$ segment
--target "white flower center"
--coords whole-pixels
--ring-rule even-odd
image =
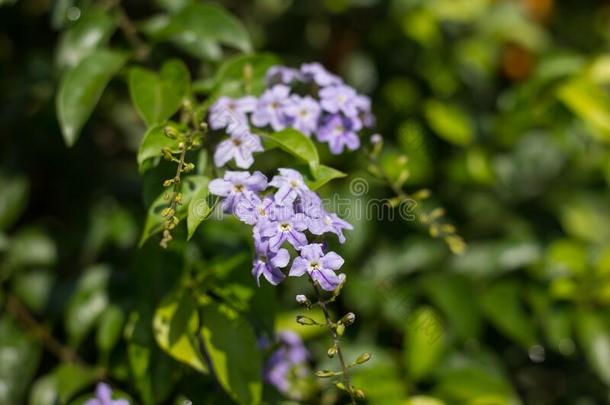
[[[291,230],[291,224],[287,222],[283,222],[278,225],[280,232],[287,232]]]
[[[324,222],[327,226],[328,225],[332,224],[332,218],[329,216],[325,216],[324,218]]]

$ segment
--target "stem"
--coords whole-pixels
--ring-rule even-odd
[[[23,304],[13,295],[9,294],[7,297],[7,302],[6,306],[7,312],[17,319],[30,333],[33,338],[37,340],[51,353],[64,362],[69,362],[73,363],[84,364],[76,352],[72,348],[62,345],[59,341],[54,338],[47,328],[40,324]]]
[[[335,322],[331,318],[325,302],[319,289],[314,280],[310,278],[312,283],[318,300],[318,304],[321,308],[325,317],[326,324],[332,337],[333,341],[341,367],[342,371],[343,382],[346,390],[350,396],[352,405],[356,405],[356,400],[351,386],[348,368],[343,355],[340,345],[340,338],[338,335],[334,326]]]
[[[138,34],[138,31],[135,25],[128,16],[121,4],[120,0],[110,0],[105,4],[109,8],[114,8],[117,10],[119,27],[125,36],[126,39],[135,50],[135,59],[139,61],[147,60],[150,53],[150,47],[142,40]]]

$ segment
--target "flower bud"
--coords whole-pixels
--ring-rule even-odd
[[[315,372],[316,376],[322,378],[328,378],[337,375],[337,373],[329,370],[320,370]]]
[[[301,305],[308,306],[310,305],[310,301],[309,300],[305,295],[301,294],[297,295],[296,296],[296,302]]]
[[[345,325],[343,323],[339,323],[336,328],[336,331],[339,336],[343,336],[343,335],[345,331]]]
[[[179,134],[178,132],[175,128],[168,126],[164,128],[164,133],[167,137],[171,139],[175,139],[177,138]]]
[[[172,185],[174,183],[174,179],[168,179],[164,181],[163,184],[164,187],[168,187]]]
[[[332,347],[328,349],[327,354],[329,358],[333,358],[337,352],[337,351],[336,347]]]
[[[355,314],[352,312],[348,312],[339,322],[342,324],[346,326],[348,326],[354,323],[356,318]]]
[[[363,400],[365,399],[365,395],[363,390],[361,389],[355,389],[354,392],[355,395],[358,399]]]
[[[356,363],[358,364],[362,364],[366,362],[371,359],[371,354],[368,352],[364,352],[356,359]]]
[[[296,320],[296,322],[302,325],[306,326],[317,325],[318,323],[313,319],[309,317],[301,315],[297,315]]]

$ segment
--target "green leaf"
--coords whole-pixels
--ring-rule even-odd
[[[311,139],[296,129],[289,128],[281,131],[269,134],[260,134],[263,138],[273,144],[278,146],[285,151],[298,158],[303,160],[309,164],[313,171],[319,164],[319,157],[317,149]]]
[[[188,238],[190,240],[194,234],[198,226],[206,219],[207,219],[212,211],[208,202],[208,185],[209,179],[205,178],[199,186],[197,191],[194,194],[188,206],[187,224]]]
[[[587,359],[599,377],[606,385],[610,385],[610,327],[605,319],[595,312],[582,310],[577,314],[576,325],[578,339]]]
[[[121,308],[116,305],[109,305],[100,316],[96,337],[96,343],[99,350],[106,356],[107,356],[120,339],[123,326],[125,320],[125,316]]]
[[[315,180],[308,183],[310,189],[315,190],[320,188],[329,182],[334,179],[346,177],[348,175],[344,173],[331,167],[320,164],[321,165],[314,165],[312,168],[312,173]]]
[[[433,371],[444,353],[446,344],[446,334],[438,314],[431,308],[424,307],[417,310],[413,313],[406,326],[404,341],[405,351],[405,365],[410,376],[416,381],[421,379]]]
[[[94,52],[85,58],[73,69],[65,73],[62,77],[56,99],[57,115],[65,142],[68,146],[72,146],[76,141],[83,126],[90,116],[101,96],[106,86],[113,76],[120,70],[127,60],[127,54],[107,49],[102,49]]]
[[[247,53],[252,49],[249,36],[241,22],[219,6],[212,4],[194,2],[189,4],[170,17],[169,25],[157,35],[162,38],[172,40],[188,52],[199,58],[213,60],[219,60],[222,56],[222,50],[221,45],[232,47]]]
[[[261,401],[262,390],[261,375],[261,354],[259,350],[255,333],[245,319],[241,318],[233,311],[226,307],[210,304],[203,307],[202,312],[202,334],[207,352],[209,356],[214,372],[222,386],[232,398],[241,404],[248,405],[258,405]]]
[[[516,399],[510,384],[503,376],[484,368],[472,366],[467,366],[443,371],[442,376],[435,389],[439,396],[445,399],[447,403],[473,404],[506,404],[519,403]]]
[[[178,146],[180,142],[178,139],[172,139],[166,136],[164,132],[164,126],[156,126],[149,129],[144,136],[141,142],[137,156],[137,158],[140,174],[147,170],[148,166],[146,163],[149,159],[157,158],[162,156],[162,150],[166,148],[170,149],[173,152],[178,152],[179,148]]]
[[[41,313],[45,308],[49,300],[55,279],[54,273],[47,270],[36,269],[28,272],[20,272],[13,277],[13,291],[18,298],[27,306],[37,313]]]
[[[249,86],[252,94],[257,95],[261,94],[266,87],[266,82],[265,78],[267,70],[272,66],[279,64],[279,59],[274,55],[265,53],[263,54],[257,54],[241,55],[228,59],[221,64],[212,80],[204,81],[193,84],[194,90],[202,91],[211,93],[214,97],[219,96],[240,96],[245,94],[246,83],[245,72],[247,66],[249,67],[251,74]]]
[[[433,302],[445,315],[458,336],[463,340],[476,339],[479,335],[481,327],[481,320],[479,310],[475,301],[471,299],[475,292],[466,278],[459,275],[451,274],[437,274],[426,277],[423,281],[423,287]]]
[[[86,269],[79,280],[74,293],[67,304],[65,318],[65,326],[68,333],[69,339],[72,345],[78,345],[93,327],[107,307],[108,301],[106,290],[110,274],[110,268],[104,265],[96,265]]]
[[[445,104],[435,100],[431,100],[426,103],[424,112],[429,124],[438,136],[454,144],[463,146],[472,143],[474,136],[474,128],[469,116],[461,108],[456,105]]]
[[[154,201],[148,211],[148,213],[140,241],[140,246],[142,246],[146,240],[163,229],[163,225],[165,218],[161,215],[163,210],[169,206],[169,202],[164,196],[168,191],[164,191]],[[176,216],[182,220],[186,217],[189,205],[194,196],[198,194],[202,187],[206,189],[209,179],[204,176],[193,175],[182,179],[180,186],[180,191],[182,194],[182,204],[177,207]]]
[[[111,37],[117,26],[116,18],[106,11],[96,7],[92,7],[69,29],[64,32],[60,38],[56,56],[56,63],[61,68],[72,68],[79,64],[79,62],[101,46],[105,45]]]
[[[27,178],[18,175],[14,176],[10,176],[7,174],[0,174],[0,189],[2,192],[0,195],[0,230],[6,230],[14,224],[26,207],[29,193],[29,183]]]
[[[59,397],[57,386],[56,376],[52,373],[44,376],[36,380],[32,386],[29,396],[29,405],[56,405]]]
[[[528,316],[523,307],[523,303],[520,294],[521,288],[516,282],[510,281],[500,281],[488,288],[481,296],[481,305],[484,313],[489,320],[502,332],[520,344],[526,349],[536,343],[536,333],[532,321]]]
[[[38,367],[41,356],[41,350],[39,346],[9,318],[3,316],[0,320],[0,385],[3,389],[0,390],[0,404],[21,404],[27,388]]]
[[[54,372],[60,403],[66,403],[77,393],[84,388],[96,381],[97,377],[96,371],[88,367],[72,363],[63,363]]]
[[[154,72],[140,67],[134,67],[130,69],[128,82],[131,99],[138,112],[142,118],[149,127],[163,123],[177,111],[180,107],[184,98],[187,97],[190,91],[190,74],[183,62],[177,60],[173,60],[164,64],[159,75]]]
[[[153,326],[155,338],[160,347],[166,352],[178,361],[189,365],[200,372],[207,373],[208,371],[205,361],[199,350],[196,336],[199,320],[196,305],[188,294],[180,292],[174,292],[167,296],[162,302],[156,310],[153,321]]]
[[[34,228],[24,228],[9,241],[4,264],[0,269],[0,279],[11,274],[16,270],[22,269],[27,267],[42,266],[51,266],[57,261],[57,250],[53,241],[45,234],[41,230]]]
[[[560,100],[589,127],[593,135],[600,140],[606,141],[610,141],[610,98],[603,88],[584,78],[577,78],[568,81],[559,87],[557,91],[557,95]]]

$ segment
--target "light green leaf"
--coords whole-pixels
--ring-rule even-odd
[[[516,282],[510,281],[500,281],[486,289],[480,298],[483,311],[487,318],[502,332],[527,349],[532,345],[536,343],[536,334],[534,326],[531,319],[524,310],[522,300],[520,294],[521,288]]]
[[[241,318],[233,311],[226,307],[209,304],[202,309],[202,335],[214,372],[222,386],[233,399],[244,405],[258,405],[261,401],[262,390],[261,375],[261,354],[259,350],[255,333],[245,319]]]
[[[137,159],[140,173],[143,173],[149,166],[145,163],[150,159],[157,158],[162,156],[162,150],[166,148],[175,153],[179,151],[178,145],[180,141],[177,139],[172,139],[166,136],[164,132],[164,126],[155,126],[148,130],[142,139],[137,156]]]
[[[36,269],[28,272],[20,272],[15,275],[13,279],[13,291],[18,298],[26,305],[34,311],[40,313],[44,310],[48,302],[55,279],[54,273],[47,270]]]
[[[90,116],[101,96],[106,86],[113,76],[120,70],[127,60],[127,54],[107,49],[102,49],[94,52],[85,58],[73,69],[63,74],[56,99],[57,115],[65,142],[68,146],[72,146],[76,141],[83,126]]]
[[[149,208],[148,213],[140,241],[140,246],[153,235],[162,231],[165,218],[161,215],[163,210],[170,205],[168,201],[164,196],[168,191],[164,191],[158,196]],[[176,216],[182,220],[187,216],[188,208],[192,199],[200,190],[203,187],[207,188],[208,178],[204,176],[193,175],[182,179],[180,186],[180,191],[182,194],[182,203],[176,211]]]
[[[25,177],[17,175],[13,176],[9,176],[8,174],[0,174],[0,190],[3,190],[0,194],[0,230],[6,230],[14,224],[26,207],[29,193],[29,182]]]
[[[168,26],[157,36],[172,40],[187,51],[199,58],[213,60],[219,60],[222,56],[222,50],[221,45],[229,46],[248,53],[251,49],[250,37],[241,22],[219,6],[212,4],[193,2],[182,8],[175,14],[171,16]]]
[[[96,7],[92,7],[71,27],[63,33],[60,39],[56,55],[56,63],[61,68],[72,68],[79,64],[79,62],[101,46],[106,44],[117,27],[117,20],[106,11]]]
[[[435,392],[441,397],[445,399],[447,403],[503,405],[518,403],[509,382],[500,374],[483,368],[472,366],[466,366],[447,370],[443,370],[443,374],[435,388]]]
[[[347,174],[328,166],[323,165],[314,165],[312,168],[312,173],[315,181],[309,182],[309,186],[311,190],[316,190],[320,188],[330,181],[334,179],[346,177]]]
[[[425,115],[431,127],[437,135],[447,141],[457,145],[468,145],[473,141],[474,135],[474,128],[470,118],[465,111],[456,105],[447,104],[434,100],[429,100],[425,105]]]
[[[289,128],[281,131],[269,134],[260,134],[263,138],[273,144],[278,146],[285,151],[298,158],[303,160],[309,164],[313,171],[319,164],[319,157],[317,149],[311,139],[296,129]]]
[[[27,388],[38,367],[41,356],[41,350],[39,346],[8,317],[4,316],[0,319],[0,385],[3,389],[0,390],[0,404],[21,404]]]
[[[164,64],[159,75],[149,70],[139,67],[134,67],[129,70],[129,88],[131,99],[139,114],[149,127],[155,125],[162,124],[178,110],[184,98],[187,97],[190,90],[190,74],[187,67],[181,62],[177,60],[173,60]]]
[[[104,265],[95,265],[85,270],[79,280],[74,293],[67,304],[65,318],[65,325],[71,344],[78,345],[93,327],[106,308],[108,303],[108,297],[106,291],[107,286],[110,275],[110,268]]]
[[[0,278],[8,276],[15,270],[35,266],[51,266],[57,261],[57,250],[53,240],[40,230],[35,228],[25,228],[9,240],[4,266],[0,267]]]
[[[419,380],[431,373],[439,362],[445,350],[446,344],[446,334],[439,315],[431,308],[424,307],[415,311],[411,316],[406,326],[404,341],[405,356],[404,361],[409,374],[415,381]]]
[[[577,315],[576,324],[578,339],[587,359],[601,380],[610,386],[610,327],[607,322],[603,317],[592,311],[581,310]]]
[[[57,386],[56,376],[51,373],[40,378],[35,381],[30,391],[29,398],[29,405],[56,405],[59,397]]]
[[[558,98],[583,121],[590,129],[593,135],[600,140],[606,141],[610,141],[610,98],[604,89],[588,80],[583,78],[579,78],[570,80],[559,87],[557,91]]]
[[[196,337],[199,319],[195,302],[185,293],[174,292],[164,299],[157,309],[154,316],[153,322],[153,326],[155,338],[160,347],[171,356],[179,361],[189,365],[200,372],[207,373],[208,371],[205,361],[198,348],[198,343]]]
[[[211,212],[212,212],[208,202],[208,185],[209,179],[204,177],[199,185],[197,190],[194,194],[188,206],[187,224],[188,238],[190,240],[194,234],[197,228],[204,220],[208,218]]]
[[[121,308],[116,305],[109,305],[100,316],[96,337],[96,343],[99,350],[106,356],[108,355],[120,339],[122,329],[125,319],[125,315],[121,309]]]

